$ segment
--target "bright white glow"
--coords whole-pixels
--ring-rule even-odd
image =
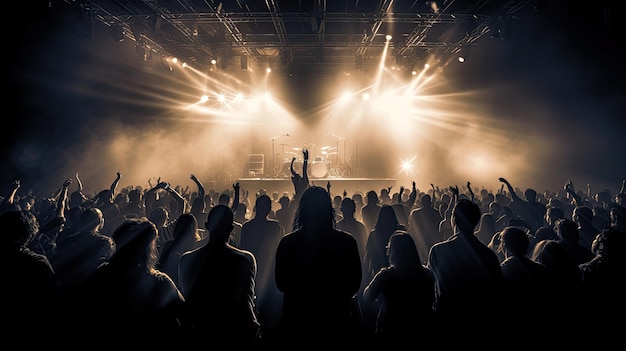
[[[214,65],[216,64],[216,59],[211,59],[211,64]]]
[[[410,158],[406,158],[402,160],[401,161],[400,168],[400,172],[405,174],[403,175],[407,176],[412,175],[414,174],[413,169],[414,166],[413,161],[415,160],[416,156],[414,156]]]
[[[271,73],[272,70],[269,66],[267,69],[266,67],[266,72],[269,73]]]
[[[369,101],[371,98],[370,94],[366,92],[366,94],[365,92],[362,96],[362,99],[365,101]]]
[[[204,103],[208,101],[209,100],[209,96],[205,94],[201,96],[200,101],[202,103]]]
[[[185,68],[187,67],[187,63],[185,62],[183,62],[182,67]]]
[[[177,63],[178,61],[179,60],[175,57],[173,57],[172,60],[173,63]]]
[[[223,93],[219,93],[221,94],[218,94],[217,98],[219,102],[224,103],[226,100],[226,98],[224,94]]]
[[[458,61],[462,63],[465,62],[465,58],[463,56],[459,56],[458,59]]]
[[[411,73],[411,75],[415,76],[416,74],[417,76],[417,71],[413,70]]]
[[[350,92],[344,92],[341,97],[341,101],[344,102],[346,102],[352,99],[353,94]]]
[[[387,34],[385,38],[386,38],[387,42],[388,41],[392,39],[392,36],[388,34]]]

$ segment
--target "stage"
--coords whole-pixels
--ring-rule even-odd
[[[330,192],[336,195],[341,195],[345,189],[350,197],[356,192],[360,192],[364,195],[370,190],[375,190],[379,195],[381,189],[395,186],[397,180],[390,178],[360,178],[338,177],[332,177],[328,178],[309,178],[309,184],[325,187],[329,181],[331,186]],[[252,198],[253,194],[257,192],[261,189],[265,189],[266,193],[271,194],[275,191],[282,195],[285,191],[291,196],[294,191],[294,187],[290,178],[242,178],[238,180],[241,190],[247,190]]]

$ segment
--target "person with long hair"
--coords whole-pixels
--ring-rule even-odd
[[[362,277],[360,256],[356,239],[349,233],[335,228],[334,210],[327,190],[319,186],[309,186],[302,194],[295,214],[294,229],[280,240],[276,251],[275,272],[276,287],[283,293],[283,309],[278,328],[280,341],[290,345],[294,342],[321,345],[326,345],[330,342],[346,345],[352,344],[360,327],[360,321],[355,311],[354,305]]]

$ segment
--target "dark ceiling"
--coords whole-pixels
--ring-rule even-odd
[[[377,65],[385,48],[385,35],[393,35],[386,56],[406,68],[428,57],[445,58],[460,51],[463,46],[475,46],[483,35],[504,37],[519,19],[516,15],[520,10],[532,8],[537,1],[523,0],[460,0],[434,1],[416,0],[400,1],[386,0],[374,1],[352,0],[239,0],[229,1],[195,0],[74,0],[64,0],[64,6],[72,8],[74,23],[103,24],[111,28],[113,39],[134,41],[138,54],[150,59],[155,55],[162,57],[174,56],[185,61],[207,66],[213,58],[223,68],[271,67],[310,68],[331,67],[336,70],[341,67],[357,68]]]

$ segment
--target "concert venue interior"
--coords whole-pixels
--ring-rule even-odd
[[[309,176],[315,185],[336,184],[333,190],[409,186],[413,180],[422,189],[435,185],[467,184],[496,190],[501,176],[518,186],[540,190],[561,188],[567,180],[616,190],[626,172],[623,134],[624,69],[618,54],[625,40],[617,34],[624,28],[611,8],[617,1],[508,1],[504,0],[392,1],[324,0],[290,1],[168,1],[56,0],[25,3],[9,35],[17,37],[3,66],[10,83],[6,97],[10,110],[2,143],[2,182],[7,185],[15,178],[43,193],[52,192],[67,178],[79,172],[86,188],[96,191],[107,187],[122,171],[122,185],[146,185],[151,178],[193,188],[189,174],[196,174],[208,188],[238,182],[252,193],[260,187],[291,191],[289,168],[293,159],[296,170],[302,165],[304,149],[309,151]]]

